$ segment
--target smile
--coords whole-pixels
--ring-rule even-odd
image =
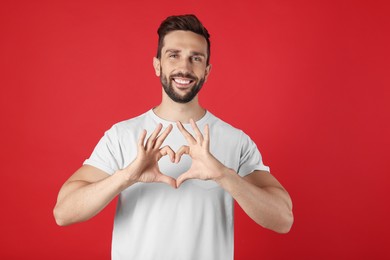
[[[173,78],[172,80],[177,84],[181,86],[185,86],[191,84],[194,80],[186,78]]]

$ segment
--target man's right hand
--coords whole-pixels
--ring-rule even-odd
[[[147,134],[146,130],[143,130],[139,138],[137,147],[138,153],[136,159],[128,166],[123,170],[127,177],[130,183],[143,182],[147,183],[156,182],[162,182],[176,188],[176,180],[173,178],[163,174],[159,169],[158,162],[163,156],[168,155],[173,163],[175,160],[175,153],[169,146],[165,146],[160,148],[166,138],[172,130],[172,125],[170,125],[159,135],[162,129],[162,124],[159,124],[151,135],[145,143],[146,134]]]
[[[166,138],[172,129],[172,124],[159,135],[162,129],[162,125],[160,123],[145,143],[146,131],[144,130],[141,134],[138,141],[138,153],[136,159],[125,168],[111,175],[90,165],[84,165],[71,176],[64,184],[59,193],[56,205],[54,209],[54,214],[57,224],[63,226],[87,220],[99,213],[104,207],[124,189],[137,182],[164,182],[176,188],[176,180],[161,173],[158,166],[158,162],[163,156],[168,155],[173,163],[175,159],[175,154],[171,148],[167,146],[160,148]]]

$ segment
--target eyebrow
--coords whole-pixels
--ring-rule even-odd
[[[194,51],[192,51],[190,52],[192,56],[200,56],[205,57],[207,56],[203,53]],[[182,50],[172,49],[168,49],[164,52],[167,53],[180,53],[181,51]]]

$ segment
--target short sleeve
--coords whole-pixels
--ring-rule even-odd
[[[110,130],[106,131],[104,135],[100,140],[94,149],[91,155],[88,159],[84,161],[83,165],[90,165],[95,167],[109,174],[115,173],[119,168],[118,158],[120,150],[118,138],[115,126],[113,126]]]
[[[251,140],[249,136],[242,132],[240,140],[241,141],[240,160],[238,171],[238,174],[243,177],[251,173],[256,170],[270,171],[269,167],[264,165],[262,159],[262,157],[255,143]]]

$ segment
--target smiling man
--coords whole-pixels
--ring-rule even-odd
[[[154,58],[154,64],[157,76],[160,76],[162,85],[165,92],[174,102],[183,103],[188,103],[197,95],[203,85],[210,70],[210,66],[208,63],[205,69],[205,65],[207,61],[208,53],[204,46],[209,46],[204,37],[190,31],[174,31],[165,36],[165,45],[161,53],[157,54],[158,58]],[[191,59],[189,61],[192,68],[191,70],[184,69],[183,71],[175,69],[179,66],[188,66],[185,64],[179,64],[183,62],[183,56],[187,56]],[[176,70],[172,75],[164,75],[162,71],[163,66],[165,71]],[[173,83],[176,87],[177,91],[174,90]],[[191,48],[186,48],[187,45]],[[159,64],[164,63],[164,65]]]
[[[207,259],[234,259],[233,211],[234,199],[251,218],[263,227],[282,233],[288,232],[293,222],[291,199],[285,189],[269,172],[269,168],[263,164],[262,157],[254,142],[242,131],[226,123],[201,106],[198,101],[198,94],[211,72],[209,33],[194,15],[170,16],[158,28],[159,41],[157,55],[153,61],[156,76],[160,77],[162,88],[162,101],[158,106],[135,118],[118,123],[105,133],[84,165],[69,178],[60,190],[54,212],[55,219],[59,225],[67,225],[87,220],[97,214],[119,194],[119,199],[115,219],[112,244],[112,259]]]

